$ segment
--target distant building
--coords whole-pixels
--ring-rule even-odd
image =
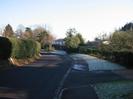
[[[102,41],[99,39],[95,39],[95,41],[90,41],[92,42],[88,41],[86,45],[90,48],[99,48],[100,44],[101,46]]]
[[[56,39],[58,40],[54,40],[52,43],[52,45],[55,49],[62,50],[63,49],[64,51],[65,47],[65,40],[63,39]]]
[[[56,39],[58,40],[54,40],[52,44],[54,45],[65,46],[65,42],[64,39]]]

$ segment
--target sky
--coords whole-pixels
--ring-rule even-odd
[[[82,34],[83,38],[87,41],[88,40],[94,40],[94,38],[105,33],[109,34],[110,33],[119,28],[128,22],[133,22],[133,0],[0,0],[0,28],[4,27],[7,24],[11,24],[14,30],[21,24],[25,26],[25,27],[39,25],[43,25],[53,34],[54,34],[56,38],[64,38],[66,34],[67,29],[71,28],[75,28],[78,32]]]

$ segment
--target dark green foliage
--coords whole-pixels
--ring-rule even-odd
[[[133,23],[129,22],[131,23],[128,23],[121,28],[120,30],[123,31],[133,31]]]
[[[15,58],[19,59],[30,58],[37,56],[39,54],[41,47],[39,43],[33,40],[29,39],[22,39],[14,38],[10,38],[10,42],[11,41],[13,46],[12,57]]]
[[[66,35],[67,37],[71,37],[75,35],[77,32],[75,28],[70,28],[69,30],[68,28]]]
[[[85,46],[80,46],[79,49],[79,53],[83,53],[86,54],[90,53],[87,47]]]
[[[79,53],[78,48],[66,48],[67,53],[71,54],[72,53],[78,53],[78,51]]]
[[[128,67],[126,68],[133,68],[133,60],[132,62],[133,57],[133,53],[131,52],[126,51],[122,51],[120,52],[113,52],[113,54],[112,55],[114,59],[113,60],[119,63],[124,64]]]
[[[133,68],[133,52],[127,51],[112,51],[108,50],[107,52],[107,50],[95,49],[91,48],[87,48],[87,46],[80,46],[79,49],[80,54],[81,53],[93,55],[98,57],[102,57],[104,59],[112,61],[117,63],[122,64],[128,68]]]
[[[87,48],[87,46],[81,46],[79,47],[79,51],[80,53],[91,54],[95,54],[96,55],[100,53],[100,50],[93,48]]]
[[[10,58],[12,49],[12,45],[8,38],[2,37],[0,37],[0,60],[8,60],[6,59]]]
[[[50,51],[54,51],[55,50],[53,46],[50,44],[45,44],[43,48],[45,50],[43,51],[49,52]]]
[[[108,51],[94,50],[89,50],[90,53],[88,54],[93,54],[108,60],[118,63],[122,64],[128,68],[133,68],[133,59],[132,61],[133,57],[133,52],[125,51]]]

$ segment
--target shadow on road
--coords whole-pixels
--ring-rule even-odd
[[[67,56],[49,55],[44,55],[46,56],[42,56],[38,61],[31,64],[23,67],[19,67],[8,70],[6,70],[2,72],[0,72],[0,87],[4,88],[8,88],[14,90],[16,90],[16,94],[17,92],[21,92],[25,93],[26,97],[22,99],[52,99],[53,99],[56,90],[59,85],[60,82],[63,76],[71,65],[71,59]],[[52,66],[53,63],[53,67],[51,69],[50,65]],[[13,98],[16,99],[20,99],[22,98]],[[12,95],[15,95],[15,93],[12,93]],[[55,65],[56,63],[56,67]]]

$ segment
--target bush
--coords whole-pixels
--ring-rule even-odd
[[[66,48],[66,52],[70,54],[73,53],[78,53],[78,48]]]
[[[119,63],[124,64],[128,67],[126,68],[133,68],[133,63],[132,58],[133,60],[133,52],[123,51],[119,51],[121,52],[113,52],[114,60]]]
[[[104,59],[105,59],[118,63],[125,65],[127,68],[133,68],[133,59],[132,61],[133,57],[133,52],[129,51],[112,51],[108,50],[110,51],[100,49],[88,48],[84,46],[83,46],[79,48],[79,52],[81,53],[95,55],[93,56],[102,57]]]
[[[54,51],[55,50],[53,46],[50,44],[45,44],[43,49],[45,50],[43,51],[49,52],[50,51]]]
[[[10,40],[12,43],[13,48],[12,51],[12,56],[10,57],[14,58],[19,59],[31,58],[37,56],[39,54],[41,47],[39,43],[35,41],[28,39],[22,39],[14,38],[10,38]]]
[[[133,56],[133,52],[125,51],[100,51],[100,49],[98,53],[104,58],[108,60],[113,61],[117,63],[123,64],[124,65],[128,68],[133,68],[133,60],[132,62]],[[93,53],[96,55],[96,54],[94,51]]]
[[[0,37],[0,60],[5,60],[9,58],[10,58],[12,49],[12,45],[10,41],[8,41],[10,40],[4,37]]]

